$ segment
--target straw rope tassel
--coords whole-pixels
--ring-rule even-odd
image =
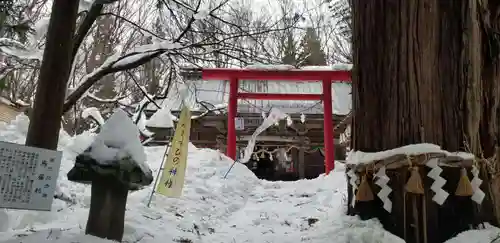
[[[417,194],[424,194],[423,184],[420,175],[418,166],[415,166],[411,168],[411,175],[405,187],[406,191]]]
[[[374,196],[367,179],[367,177],[365,173],[362,177],[362,180],[358,188],[358,190],[356,194],[356,200],[358,201],[362,201],[367,202],[365,201],[370,201],[374,200]]]
[[[461,169],[461,174],[460,178],[455,194],[457,196],[472,196],[473,194],[473,189],[470,181],[467,174],[467,170],[464,168]]]

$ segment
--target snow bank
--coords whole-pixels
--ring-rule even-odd
[[[489,225],[484,229],[478,230],[471,230],[458,234],[456,237],[449,240],[444,243],[493,243],[500,242],[500,229]]]
[[[244,166],[239,164],[234,167],[227,180],[222,179],[223,175],[232,163],[228,158],[216,151],[200,149],[190,145],[189,164],[183,198],[179,199],[166,198],[162,196],[155,196],[150,209],[145,206],[152,187],[139,192],[132,193],[129,198],[124,241],[135,242],[142,237],[144,243],[167,238],[171,239],[197,236],[193,231],[193,224],[199,225],[201,231],[207,228],[202,226],[218,219],[226,217],[236,210],[244,206],[248,193],[260,181]],[[75,204],[68,204],[60,200],[55,200],[52,212],[43,212],[12,210],[0,210],[0,231],[5,232],[0,235],[0,242],[44,242],[107,242],[97,241],[92,237],[85,237],[81,236],[87,217],[90,204],[90,186],[69,182],[66,177],[66,173],[73,167],[75,157],[89,146],[96,138],[95,134],[87,133],[71,138],[62,132],[61,147],[64,151],[60,174],[58,180],[59,192],[64,193],[73,197]],[[28,124],[27,119],[20,118],[12,124],[3,126],[0,131],[0,139],[20,143],[24,142]],[[148,162],[156,173],[159,168],[165,152],[165,147],[146,148]]]
[[[146,207],[149,196],[153,186],[130,194],[127,206],[124,237],[123,242],[157,243],[168,242],[203,242],[207,243],[232,242],[260,243],[265,242],[288,243],[304,242],[317,243],[330,242],[347,243],[358,242],[362,243],[383,242],[402,243],[402,240],[384,231],[379,223],[373,220],[361,221],[357,218],[345,216],[346,190],[344,164],[337,163],[335,170],[327,176],[322,175],[313,180],[303,180],[292,182],[270,182],[260,180],[242,164],[236,164],[226,180],[222,177],[233,161],[217,151],[208,149],[199,149],[190,144],[184,191],[180,199],[168,198],[155,194],[150,208]],[[62,133],[59,147],[64,151],[60,174],[58,179],[59,191],[71,196],[75,202],[69,203],[55,199],[52,212],[40,212],[13,210],[0,210],[0,242],[19,243],[68,243],[72,242],[89,243],[104,243],[111,242],[83,234],[90,204],[90,186],[69,182],[65,174],[72,168],[76,155],[88,147],[94,140],[96,135],[88,132],[72,138]],[[23,142],[28,123],[26,119],[21,117],[9,125],[0,125],[0,139],[13,142]],[[448,243],[471,242],[486,242],[477,239],[492,239],[499,230],[495,229],[465,232]],[[148,164],[155,173],[158,172],[166,147],[149,147],[145,149]]]
[[[6,141],[15,143],[24,144],[28,130],[29,124],[29,119],[25,114],[20,114],[10,123],[0,122],[0,141]],[[59,149],[63,149],[66,146],[71,142],[71,138],[65,131],[61,130],[59,137]]]
[[[404,240],[384,230],[379,222],[375,220],[360,221],[358,218],[352,217],[334,217],[337,215],[332,215],[332,217],[328,217],[326,221],[322,221],[318,222],[318,228],[313,230],[307,238],[303,237],[302,240],[309,242],[332,242],[332,239],[335,239],[334,242],[351,243],[405,243]]]

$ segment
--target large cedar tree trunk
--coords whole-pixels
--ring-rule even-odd
[[[405,145],[425,142],[437,144],[450,151],[469,151],[477,155],[481,153],[479,132],[481,113],[481,31],[478,19],[478,7],[475,1],[424,0],[416,1],[384,0],[373,1],[359,0],[351,0],[353,15],[353,106],[354,114],[352,132],[352,149],[367,152],[373,152],[391,149]],[[450,179],[444,189],[450,192],[450,196],[442,207],[431,201],[432,195],[427,195],[425,204],[427,212],[426,226],[427,230],[427,242],[442,242],[467,228],[471,222],[464,223],[461,213],[457,213],[462,202],[452,194],[459,179]],[[422,235],[412,235],[413,229],[407,218],[411,211],[403,211],[406,199],[393,197],[393,213],[387,213],[381,206],[380,200],[374,200],[376,214],[370,216],[377,216],[387,229],[410,242],[414,242],[418,239],[425,239]],[[403,176],[392,181],[394,194],[401,193],[408,177]],[[487,212],[491,217],[493,210],[487,189],[487,195],[482,205],[482,210]],[[349,214],[361,214],[356,208],[349,208]],[[349,192],[349,199],[354,196]],[[468,210],[473,210],[473,203]],[[371,215],[360,215],[365,218]],[[425,183],[433,183],[426,179]]]
[[[494,158],[496,153],[496,160],[493,165],[493,169],[496,171],[500,168],[499,164],[500,154],[499,145],[500,147],[500,127],[498,124],[500,120],[500,51],[500,1],[494,0],[484,0],[480,9],[479,15],[481,20],[482,46],[482,50],[483,60],[482,64],[483,100],[482,108],[483,108],[480,131],[483,156],[486,158]],[[500,177],[496,176],[499,173],[491,173],[494,175],[492,179],[492,192],[495,203],[495,211],[500,213]],[[497,221],[500,221],[500,215],[497,214]]]
[[[79,0],[53,0],[52,11],[47,34],[47,38],[40,72],[34,104],[34,108],[30,118],[30,123],[25,145],[51,149],[57,149],[58,136],[61,126],[61,119],[67,84],[71,68],[71,56],[73,37],[79,4]]]

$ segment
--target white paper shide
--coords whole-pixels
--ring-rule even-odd
[[[471,181],[471,185],[473,190],[473,194],[471,197],[471,199],[475,202],[479,204],[481,204],[484,199],[485,195],[485,194],[480,188],[481,183],[482,185],[482,181],[479,177],[479,176],[480,171],[474,164],[471,171],[473,175],[473,179]]]
[[[388,183],[390,180],[386,173],[386,167],[384,166],[379,169],[375,175],[375,184],[382,188],[381,189],[377,194],[377,195],[381,200],[383,203],[383,207],[386,211],[390,213],[392,210],[392,202],[389,198],[389,194],[393,191],[392,190],[388,185]]]
[[[352,192],[354,196],[358,187],[358,184],[359,178],[354,171],[354,169],[350,169],[346,174],[349,180],[349,184],[350,184],[352,188]],[[352,197],[351,206],[354,207],[356,202],[355,196]]]
[[[431,190],[436,193],[435,194],[432,199],[435,202],[440,205],[442,205],[445,201],[449,195],[450,194],[441,188],[446,184],[446,180],[440,176],[440,174],[443,170],[443,169],[439,167],[438,163],[439,159],[437,158],[431,158],[426,164],[427,167],[431,168],[431,169],[427,175],[429,177],[433,179],[434,181],[432,185],[431,186]]]

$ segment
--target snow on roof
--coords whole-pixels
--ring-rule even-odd
[[[11,101],[8,99],[4,97],[0,96],[0,102],[7,105],[11,106],[15,106],[15,104]]]
[[[90,156],[98,162],[103,164],[107,164],[124,158],[130,156],[137,164],[145,174],[151,173],[151,171],[146,163],[146,156],[142,145],[139,139],[139,131],[137,127],[123,110],[117,109],[101,128],[100,132],[96,137],[91,146]]]
[[[296,68],[292,65],[282,64],[275,65],[259,64],[250,64],[252,65],[248,65],[244,68],[248,69],[263,70],[292,70]]]
[[[324,66],[305,66],[300,69],[305,70],[315,70],[322,71],[320,70],[327,71],[348,71],[352,70],[352,64],[348,64],[341,63],[332,65]]]
[[[18,108],[25,108],[30,106],[29,104],[21,100],[16,100],[16,102],[14,102],[6,97],[0,96],[0,103],[13,107]]]
[[[165,105],[158,111],[153,114],[146,123],[146,125],[150,127],[161,128],[172,128],[174,127],[174,123],[172,117],[172,115],[170,109],[167,105]]]
[[[7,38],[0,38],[0,52],[2,52],[10,56],[12,56],[23,59],[27,59],[42,60],[43,58],[43,50],[34,48],[31,48],[27,46],[25,46],[14,40]]]
[[[103,125],[105,123],[103,118],[98,108],[94,107],[88,107],[82,111],[81,116],[84,119],[91,117],[96,120],[95,121],[99,123],[99,125]]]
[[[352,64],[343,63],[340,63],[331,65],[315,66],[305,66],[300,68],[300,70],[306,70],[327,71],[350,71],[352,68]],[[287,70],[296,70],[296,69],[293,65],[281,64],[276,65],[260,64],[252,64],[245,67],[246,69],[263,70],[282,70],[280,71]]]
[[[137,122],[137,126],[139,130],[142,134],[143,135],[147,137],[150,137],[154,135],[154,133],[148,130],[146,126],[148,121],[144,113],[143,113],[139,116],[139,120]]]
[[[426,143],[422,143],[420,144],[414,144],[401,147],[389,150],[377,152],[370,153],[358,151],[353,151],[349,152],[345,162],[348,164],[355,164],[353,165],[362,164],[368,164],[391,157],[392,156],[403,154],[410,155],[418,155],[430,153],[441,153],[445,154],[449,156],[458,156],[464,159],[473,159],[474,155],[469,153],[461,152],[456,152],[452,153],[441,149],[438,145]]]
[[[228,81],[213,81],[195,80],[186,82],[189,92],[188,96],[185,101],[194,112],[203,108],[198,102],[205,102],[217,107],[228,102],[229,88]],[[312,94],[322,94],[322,82],[298,82],[282,81],[250,80],[241,80],[239,83],[239,92],[265,93]],[[242,112],[257,113],[264,111],[269,111],[273,106],[287,113],[323,114],[323,107],[320,101],[303,101],[299,100],[295,101],[281,100],[238,100],[238,111]],[[332,84],[333,106],[333,113],[339,115],[347,115],[351,110],[351,84],[343,82],[336,82]],[[180,110],[182,102],[179,94],[179,90],[184,88],[184,84],[174,84],[170,91],[167,99],[159,101],[160,103],[167,102],[172,110]],[[349,64],[341,64],[329,66],[313,66],[305,67],[302,69],[315,70],[349,70],[353,66]],[[246,68],[256,69],[277,70],[288,70],[295,69],[291,65],[251,65]],[[150,104],[146,110],[158,110],[154,104]]]

